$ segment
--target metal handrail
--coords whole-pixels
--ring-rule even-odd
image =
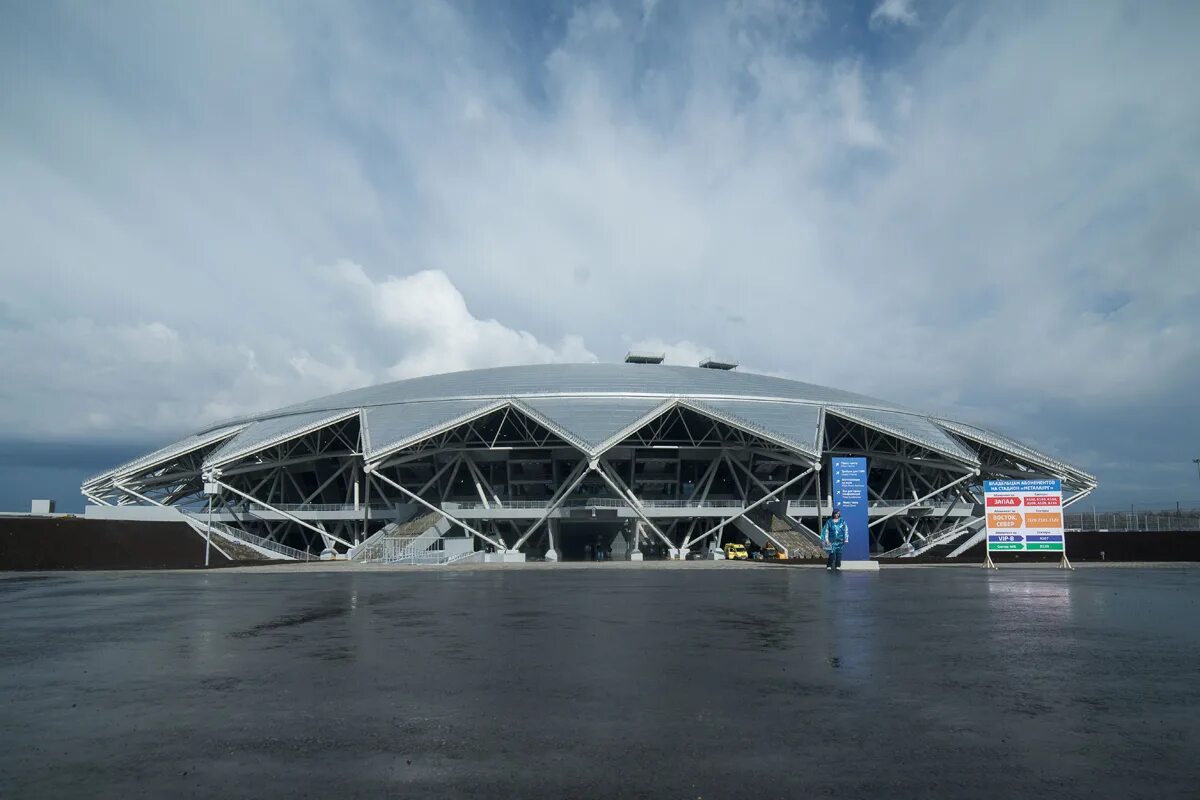
[[[387,537],[388,533],[386,526],[352,547],[346,553],[347,559],[358,561],[361,553],[370,549],[379,540]]]
[[[427,545],[415,544],[419,536],[407,536],[403,537],[383,537],[375,541],[371,548],[364,548],[357,553],[357,560],[369,563],[430,565],[442,565],[454,562],[475,553],[471,550],[450,554],[446,553],[443,540],[439,537]]]
[[[249,509],[256,511],[266,511],[279,510],[291,512],[316,511],[362,511],[366,509],[374,511],[385,511],[394,509],[397,505],[393,503],[372,503],[355,505],[351,503],[332,504],[298,503],[289,504],[277,503],[270,506],[250,502]],[[238,510],[238,506],[234,506],[234,511]]]
[[[741,508],[746,504],[739,500],[710,500],[702,501],[680,500],[641,500],[641,506],[648,508]]]
[[[935,547],[953,542],[970,534],[978,533],[978,527],[983,523],[983,519],[977,519],[960,527],[956,526],[946,531],[932,533],[927,537],[916,543],[908,542],[888,551],[876,554],[875,558],[910,557],[915,557]]]
[[[181,512],[201,526],[206,528],[210,523],[213,530],[228,538],[257,546],[266,549],[293,560],[304,561],[319,560],[319,556],[314,556],[310,553],[252,534],[217,521],[209,521],[202,515],[195,512]]]
[[[904,498],[893,498],[891,499],[871,499],[868,504],[869,509],[908,505],[912,503],[912,499]],[[944,508],[955,503],[955,501],[935,500],[931,499],[917,504],[913,507],[929,507]],[[810,498],[792,498],[787,501],[789,506],[802,507],[813,507],[816,503]],[[829,507],[828,497],[820,504],[824,507]],[[958,502],[960,506],[968,509],[971,507]]]
[[[508,501],[496,506],[486,506],[480,501],[447,501],[442,504],[446,510],[475,510],[489,508],[500,510],[510,509],[515,510],[545,509],[551,505],[552,501]],[[743,506],[743,502],[736,500],[709,500],[703,501],[675,500],[640,500],[641,506],[645,508],[739,508]],[[564,501],[560,506],[570,508],[629,508],[631,503],[617,498],[588,498]]]

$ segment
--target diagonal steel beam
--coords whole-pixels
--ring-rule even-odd
[[[310,503],[314,498],[318,497],[323,490],[338,477],[344,473],[349,468],[358,463],[352,460],[347,460],[344,464],[319,485],[317,489],[304,498],[303,503]]]
[[[500,551],[508,550],[505,545],[491,538],[449,514],[442,509],[430,503],[381,473],[375,471],[373,465],[367,465],[367,471],[376,477],[409,497],[421,505],[438,514],[453,524],[457,525],[477,537],[487,542]]]
[[[464,454],[465,461],[469,469],[475,477],[477,487],[482,495],[482,490],[486,489],[496,507],[503,508],[503,503],[494,488],[484,475],[479,467],[469,455]],[[489,504],[485,498],[484,503],[485,507],[489,507]]]
[[[868,524],[868,529],[874,527],[891,518],[898,515],[919,504],[963,482],[979,475],[979,470],[977,469],[923,496],[918,498],[887,515],[883,516]]]
[[[138,492],[119,482],[114,482],[113,486],[119,490],[153,505],[161,507],[165,507],[164,504]]]
[[[671,549],[675,549],[674,545],[665,535],[643,512],[641,503],[633,492],[627,488],[623,488],[619,477],[608,475],[604,467],[608,466],[611,470],[611,466],[601,459],[590,463],[589,468],[595,471],[609,487],[630,505],[632,509],[651,530]]]
[[[814,466],[784,483],[768,494],[751,504],[742,508],[739,512],[723,520],[717,525],[701,536],[691,542],[693,544],[713,535],[722,530],[734,520],[745,515],[752,510],[806,477],[817,468]]]
[[[106,506],[111,506],[112,504],[104,500],[100,497],[86,491],[81,491],[82,495],[99,505]]]
[[[530,537],[562,504],[585,478],[590,465],[586,457],[573,469],[559,491],[555,495],[541,516],[520,536],[513,549],[519,549]]]
[[[331,539],[349,548],[353,546],[350,542],[330,534],[323,529],[309,523],[292,514],[275,507],[268,503],[219,480],[215,475],[210,475],[208,480],[241,497],[258,504],[266,509],[278,514],[307,529],[316,532],[328,546]]]

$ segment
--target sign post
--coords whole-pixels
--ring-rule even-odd
[[[996,568],[991,556],[991,552],[1061,552],[1060,568],[1073,569],[1066,555],[1063,521],[1061,481],[1057,479],[1038,480],[984,480],[987,541],[985,567]]]
[[[832,476],[831,489],[833,508],[840,508],[842,517],[847,525],[849,540],[843,550],[843,566],[850,569],[878,569],[878,562],[870,561],[870,540],[868,528],[868,476],[867,459],[862,457],[833,457],[831,461]]]

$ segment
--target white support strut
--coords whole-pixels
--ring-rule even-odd
[[[573,470],[568,477],[568,481],[552,500],[543,513],[520,537],[512,548],[518,550],[565,501],[586,476],[589,466],[587,461],[583,459]]]
[[[80,491],[84,496],[98,505],[107,506],[112,506],[112,504],[101,498],[86,491]]]
[[[689,543],[694,544],[717,533],[734,520],[745,515],[750,511],[777,495],[815,471],[817,467],[813,467],[789,480],[768,494],[742,509],[737,513],[727,518],[699,537]]]
[[[348,547],[354,547],[351,543],[334,535],[291,514],[223,482],[215,475],[210,475],[209,480],[236,495],[262,506],[263,508],[278,514],[301,526],[317,533],[328,546],[330,539]]]
[[[166,507],[164,504],[129,488],[121,483],[114,481],[113,486],[117,489],[139,499],[156,506],[162,507]]]
[[[977,469],[972,472],[962,476],[954,481],[930,492],[927,494],[916,499],[904,506],[868,524],[868,528],[878,525],[939,494],[965,481],[978,476],[981,472]]]
[[[378,471],[375,465],[367,464],[366,472],[381,480],[409,497],[419,504],[440,515],[451,523],[459,526],[473,535],[487,542],[502,552],[508,550],[505,545],[491,538],[451,515],[442,509],[430,503]]]
[[[640,502],[630,490],[627,494],[606,472],[599,461],[594,461],[589,464],[589,468],[595,471],[609,487],[628,503],[634,512],[663,542],[670,550],[674,550],[675,546],[665,535],[644,513]]]

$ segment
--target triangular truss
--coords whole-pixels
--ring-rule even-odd
[[[420,402],[363,408],[363,441],[364,457],[369,461],[378,461],[390,454],[438,434],[468,423],[507,405],[504,401],[453,400]]]
[[[358,415],[357,409],[334,412],[314,412],[267,419],[254,422],[207,457],[204,464],[206,469],[214,469],[324,428]]]
[[[610,447],[670,408],[674,402],[653,398],[526,398],[513,402],[514,406],[576,446],[579,450],[592,457],[598,456]]]
[[[975,466],[980,463],[977,454],[940,428],[928,417],[909,413],[876,409],[831,406],[825,410],[829,413],[891,435],[956,460]]]
[[[1012,459],[1021,470],[1044,471],[1050,474],[1068,478],[1071,482],[1084,487],[1097,485],[1096,477],[1092,475],[1009,437],[960,422],[938,418],[938,424],[958,437],[984,449],[982,457],[986,458],[986,451],[990,450]],[[1000,462],[989,466],[1001,467]]]
[[[723,421],[733,426],[813,457],[819,456],[820,450],[818,439],[821,419],[821,407],[817,405],[743,400],[706,400],[702,401],[684,401],[686,406],[706,415]]]

